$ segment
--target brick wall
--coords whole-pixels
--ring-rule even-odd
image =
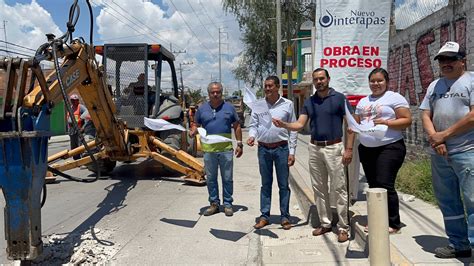
[[[422,125],[418,108],[422,101],[430,82],[439,77],[439,70],[437,62],[432,60],[440,48],[446,41],[456,41],[467,50],[467,69],[474,72],[474,44],[471,39],[474,35],[474,1],[468,0],[451,0],[449,5],[406,29],[395,33],[390,37],[388,71],[391,79],[389,85],[390,90],[396,91],[405,96],[411,107],[413,118],[412,126],[405,133],[406,141],[412,154],[418,154],[422,147],[426,151],[428,146]]]

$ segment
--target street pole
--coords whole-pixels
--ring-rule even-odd
[[[182,105],[183,109],[185,108],[184,91],[184,87],[182,73],[182,63],[179,63],[180,80],[181,84],[182,100]]]
[[[281,82],[282,78],[282,49],[281,38],[282,40],[281,31],[281,0],[276,0],[276,13],[277,33],[277,76],[280,80]],[[283,95],[283,86],[280,86],[279,93],[281,95]]]
[[[185,65],[190,65],[194,63],[192,62],[183,62],[181,63],[180,61],[179,65],[180,79],[182,91],[182,104],[184,108],[185,106],[185,97],[184,86],[182,72],[182,66]]]
[[[293,101],[292,79],[292,69],[293,71],[292,62],[293,64],[292,55],[291,34],[290,35],[291,30],[290,17],[291,1],[285,0],[286,4],[287,27],[287,50],[286,57],[287,79],[288,83],[287,88],[287,98],[292,101]]]
[[[219,55],[219,82],[222,83],[221,70],[221,28],[219,27],[218,41],[219,43],[218,51]]]

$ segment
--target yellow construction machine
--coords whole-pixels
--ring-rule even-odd
[[[117,161],[134,161],[140,158],[151,158],[184,175],[186,181],[201,184],[205,182],[203,164],[185,151],[189,148],[186,131],[153,131],[144,127],[144,118],[160,118],[172,123],[182,123],[185,119],[185,113],[179,100],[177,81],[173,60],[174,56],[161,45],[137,44],[106,44],[102,46],[92,46],[92,35],[88,44],[81,38],[72,39],[77,10],[77,0],[71,8],[67,31],[62,37],[48,36],[48,41],[38,48],[35,56],[28,59],[0,57],[0,73],[3,77],[0,87],[0,185],[6,201],[4,216],[8,258],[13,260],[30,261],[42,253],[41,228],[41,194],[45,195],[45,177],[47,170],[57,174],[84,165],[98,174],[108,172],[114,168]],[[81,136],[82,146],[72,150],[67,150],[48,157],[48,142],[51,135],[50,120],[52,109],[55,104],[65,100],[68,113],[73,117],[68,96],[73,91],[79,93],[96,129],[96,137],[87,144]],[[162,69],[166,63],[171,77],[167,83],[171,84],[168,95],[163,85]],[[55,70],[45,77],[40,66],[42,61],[53,61]],[[89,155],[76,160],[60,161],[85,152]],[[95,55],[102,55],[103,66],[99,66]],[[140,85],[135,80],[137,76],[142,76],[144,83]],[[73,124],[71,131],[77,130],[77,125]],[[92,19],[91,5],[87,2]]]

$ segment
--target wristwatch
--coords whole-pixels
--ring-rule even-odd
[[[243,144],[242,141],[237,141],[237,146],[241,148],[243,148]]]

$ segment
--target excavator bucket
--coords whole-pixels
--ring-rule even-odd
[[[47,103],[36,109],[19,108],[20,104],[25,92],[26,78],[28,77],[29,63],[20,59],[0,58],[1,79],[3,83],[0,90],[0,182],[6,203],[4,215],[8,258],[14,260],[32,260],[42,253],[41,226],[41,202],[40,198],[47,166],[47,156],[50,120],[50,109]]]

